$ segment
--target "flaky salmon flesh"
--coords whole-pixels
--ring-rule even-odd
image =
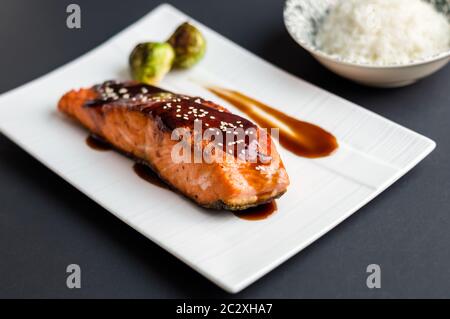
[[[271,137],[249,120],[233,114],[223,107],[201,98],[175,94],[153,86],[132,82],[122,82],[109,81],[89,88],[73,90],[65,94],[58,103],[59,110],[79,122],[93,134],[107,142],[119,151],[149,166],[170,187],[204,207],[217,209],[240,210],[269,202],[285,193],[289,184],[289,178]],[[180,147],[181,137],[173,139],[173,131],[181,129],[186,133],[193,133],[196,123],[201,123],[202,133],[209,130],[231,134],[229,129],[242,128],[246,133],[253,130],[259,138],[257,143],[247,138],[230,142],[215,143],[215,148],[211,153],[215,160],[189,161],[174,160],[174,147]],[[196,144],[203,151],[213,140],[202,137],[199,144],[192,136],[183,145],[193,149]],[[228,150],[224,144],[242,146],[241,152],[248,156],[252,149],[256,155],[253,162]]]

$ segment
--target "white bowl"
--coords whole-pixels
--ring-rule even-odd
[[[287,0],[285,5],[284,14],[284,19],[287,30],[297,43],[312,54],[320,63],[335,73],[346,78],[365,85],[379,87],[399,87],[411,84],[435,72],[445,66],[450,60],[450,50],[426,59],[405,64],[384,66],[361,64],[354,62],[345,61],[336,56],[327,54],[317,48],[314,43],[314,38],[318,27],[325,16],[331,7],[336,4],[337,0]],[[426,0],[433,4],[440,11],[447,15],[450,21],[450,0]]]

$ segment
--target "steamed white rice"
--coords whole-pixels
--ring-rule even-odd
[[[331,11],[324,20],[318,31],[316,38],[316,44],[319,49],[331,55],[336,55],[344,60],[358,63],[384,65],[397,64],[404,64],[440,54],[450,49],[450,25],[446,17],[435,9],[432,5],[421,0],[341,0]]]

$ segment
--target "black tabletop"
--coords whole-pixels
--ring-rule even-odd
[[[284,28],[282,16],[283,1],[244,0],[240,1],[174,0],[172,4],[186,13],[256,54],[291,73],[431,138],[437,142],[437,149],[409,173],[370,203],[306,249],[240,293],[236,297],[272,298],[355,297],[450,297],[450,146],[449,140],[450,101],[449,90],[450,66],[411,87],[385,90],[362,87],[340,78],[323,68],[291,39]],[[0,297],[38,298],[55,297],[77,298],[82,297],[168,298],[173,297],[227,297],[231,296],[126,225],[71,186],[0,134]],[[5,92],[42,75],[68,62],[95,47],[157,6],[160,1],[146,0],[75,1],[81,7],[82,29],[72,31],[66,27],[66,6],[74,1],[60,0],[35,1],[23,0],[3,0],[0,15],[0,92]],[[81,268],[81,289],[68,289],[66,285],[66,266],[77,263]],[[369,289],[366,285],[366,266],[377,263],[381,268],[381,289]]]

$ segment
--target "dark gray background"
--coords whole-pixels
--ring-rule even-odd
[[[435,140],[439,146],[432,154],[388,190],[315,243],[235,297],[281,297],[294,298],[331,297],[450,297],[450,213],[449,209],[450,169],[450,146],[448,141],[450,112],[449,82],[450,66],[413,86],[401,89],[383,90],[366,88],[342,79],[325,70],[289,38],[282,21],[283,1],[243,0],[239,1],[182,0],[170,2],[183,11],[261,57],[302,78],[352,101]],[[80,193],[0,134],[0,297],[136,297],[140,298],[191,297],[231,297],[229,295],[123,223]],[[65,26],[67,1],[2,0],[0,12],[0,92],[4,92],[40,76],[92,49],[157,6],[160,1],[98,1],[76,0],[82,6],[82,30],[68,30]],[[65,268],[69,263],[78,263],[82,269],[82,289],[70,290],[65,286]],[[382,269],[382,289],[370,290],[366,287],[366,266],[371,263],[380,264]]]

